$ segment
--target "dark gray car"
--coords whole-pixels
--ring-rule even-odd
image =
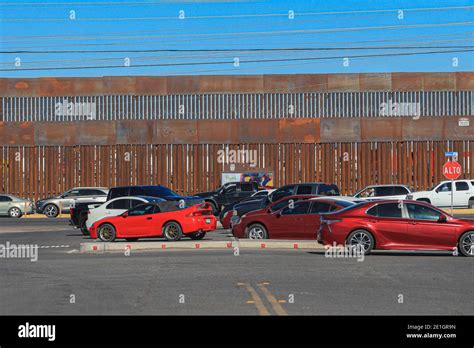
[[[77,203],[86,202],[95,203],[93,202],[102,203],[107,200],[108,188],[92,187],[76,187],[58,196],[48,198],[37,201],[36,206],[36,212],[44,214],[48,217],[56,217],[61,213],[69,213],[69,209]]]

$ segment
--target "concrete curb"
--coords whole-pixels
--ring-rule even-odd
[[[315,241],[302,241],[272,240],[257,241],[253,240],[235,240],[233,241],[187,241],[169,242],[165,241],[155,242],[115,242],[111,243],[95,242],[91,242],[81,243],[79,251],[83,253],[112,252],[139,251],[160,251],[173,249],[174,250],[191,250],[195,249],[218,250],[235,249],[233,248],[244,249],[262,250],[267,249],[292,250],[324,250],[324,246],[320,245]]]
[[[44,215],[45,214],[40,214],[34,213],[36,214],[32,214],[24,215],[20,218],[25,219],[52,219],[50,220],[59,219],[63,219],[71,217],[67,214],[60,214],[55,218],[50,218]]]

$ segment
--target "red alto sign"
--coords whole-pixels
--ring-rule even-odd
[[[447,161],[443,166],[443,174],[445,178],[450,180],[454,180],[460,177],[462,173],[462,168],[460,164],[458,162],[454,161]]]

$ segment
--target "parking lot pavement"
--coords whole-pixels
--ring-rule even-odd
[[[190,314],[254,315],[379,314],[474,314],[472,270],[474,259],[454,257],[449,253],[407,253],[379,252],[366,257],[362,263],[352,259],[329,259],[321,252],[264,250],[244,250],[237,256],[231,251],[170,251],[163,253],[132,253],[128,256],[116,253],[93,254],[67,253],[41,253],[37,261],[6,259],[1,260],[0,314]]]

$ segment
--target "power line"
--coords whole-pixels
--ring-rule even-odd
[[[126,66],[106,65],[108,66],[92,66],[70,67],[50,67],[36,68],[14,69],[0,69],[0,71],[33,71],[56,70],[73,70],[96,69],[123,68],[157,67],[181,66],[212,65],[233,64],[229,61],[218,61],[216,62],[197,62],[175,63],[149,64],[142,64]],[[361,58],[382,57],[405,56],[452,53],[463,52],[472,52],[474,49],[470,49],[468,50],[449,50],[441,51],[419,52],[384,54],[366,55],[344,56],[322,57],[292,58],[287,59],[245,60],[240,61],[240,63],[254,63],[277,62],[295,61],[322,60],[352,58]]]

